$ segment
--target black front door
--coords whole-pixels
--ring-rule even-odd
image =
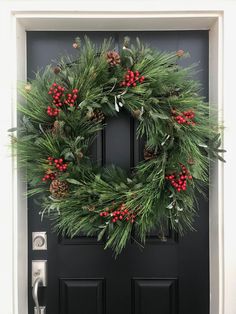
[[[197,232],[190,232],[182,238],[170,231],[166,231],[165,239],[161,239],[156,230],[148,237],[146,247],[142,250],[132,241],[118,258],[114,258],[110,250],[104,250],[102,245],[93,238],[87,238],[82,235],[72,240],[62,238],[51,232],[49,221],[45,220],[41,222],[39,214],[40,206],[31,199],[28,204],[29,260],[29,313],[32,314],[34,305],[31,295],[31,261],[47,259],[48,263],[48,283],[46,288],[40,288],[39,293],[40,305],[46,305],[46,314],[176,314],[209,314],[209,288],[208,205],[206,201],[200,200],[199,217],[196,218],[195,225]],[[202,71],[198,73],[196,78],[200,80],[203,85],[203,95],[208,97],[208,31],[182,31],[180,32],[97,32],[87,33],[92,40],[99,42],[105,37],[114,36],[118,48],[125,34],[131,37],[138,37],[152,46],[161,50],[174,51],[181,49],[190,52],[191,58],[184,60],[184,65],[200,61],[200,67]],[[106,164],[115,164],[127,169],[133,166],[143,157],[142,144],[135,141],[135,124],[131,118],[122,112],[117,119],[109,119],[104,136],[99,138],[93,149],[94,157]],[[74,37],[85,35],[81,32],[28,32],[27,36],[28,68],[28,77],[32,78],[36,70],[48,64],[57,57],[65,53],[74,54],[72,46]],[[47,231],[48,241],[48,247],[46,251],[32,251],[32,234],[36,231]]]

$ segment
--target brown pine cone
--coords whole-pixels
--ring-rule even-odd
[[[61,72],[61,68],[58,66],[54,67],[53,70],[54,74],[59,74]]]
[[[135,118],[139,119],[142,115],[142,111],[138,109],[132,111],[132,116]]]
[[[53,197],[58,199],[67,196],[69,189],[68,183],[65,181],[61,181],[58,179],[56,179],[52,181],[50,185],[50,191]]]
[[[105,116],[101,110],[95,110],[91,112],[90,113],[90,120],[93,122],[102,122],[105,118]]]
[[[84,156],[83,152],[81,151],[80,150],[77,154],[78,159],[82,159]]]
[[[89,211],[93,211],[97,208],[93,205],[89,205],[88,208]]]
[[[119,64],[120,64],[121,60],[120,59],[120,55],[115,51],[109,51],[108,53],[107,51],[106,59],[107,57],[107,61],[111,66],[115,66]]]
[[[64,132],[64,126],[65,122],[64,121],[60,121],[56,120],[53,125],[52,130],[51,128],[52,135],[57,136],[63,137],[65,135]]]
[[[181,49],[176,52],[177,57],[182,57],[184,54],[185,53],[184,50]]]
[[[187,160],[188,164],[190,165],[194,165],[195,163],[195,161],[191,158]]]
[[[153,159],[158,155],[153,151],[155,150],[149,149],[146,147],[144,149],[144,160],[149,160]]]
[[[30,92],[32,88],[31,84],[27,83],[24,87],[26,92],[30,93],[28,92]]]

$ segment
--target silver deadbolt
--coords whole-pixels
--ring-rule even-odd
[[[32,232],[32,249],[35,250],[47,250],[47,233],[45,232]]]

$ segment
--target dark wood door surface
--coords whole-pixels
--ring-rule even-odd
[[[48,314],[209,314],[209,258],[208,235],[209,231],[208,202],[200,199],[200,210],[195,222],[196,232],[189,232],[182,238],[170,231],[166,231],[166,242],[158,238],[158,230],[148,236],[146,247],[142,251],[135,243],[131,242],[118,258],[114,258],[110,250],[104,250],[102,245],[93,238],[87,238],[82,235],[72,240],[59,237],[50,231],[50,222],[45,219],[42,223],[38,214],[40,206],[30,199],[28,203],[29,262],[29,314],[33,314],[33,303],[31,295],[31,259],[48,259],[48,287],[39,289],[40,304],[46,305]],[[184,66],[199,61],[201,70],[196,76],[203,84],[202,94],[208,98],[208,31],[176,31],[172,32],[87,32],[90,38],[99,43],[104,37],[114,36],[117,48],[121,43],[123,38],[126,34],[132,38],[137,36],[151,46],[160,50],[171,51],[181,49],[190,52],[191,58],[182,61]],[[106,165],[113,163],[127,169],[133,166],[142,158],[142,144],[135,141],[135,122],[123,111],[118,118],[113,118],[107,121],[107,127],[104,135],[98,138],[97,142],[93,147],[93,154],[96,159]],[[27,51],[28,55],[27,64],[28,77],[33,79],[35,71],[50,63],[55,57],[68,53],[73,55],[75,52],[72,47],[74,36],[84,36],[84,32],[27,32]],[[32,251],[32,240],[31,235],[33,231],[47,231],[48,237],[48,251]]]

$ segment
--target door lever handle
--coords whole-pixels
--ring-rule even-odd
[[[32,292],[32,296],[35,304],[36,309],[36,313],[34,314],[41,314],[40,311],[39,303],[38,298],[38,288],[41,283],[42,285],[42,280],[39,276],[38,278],[36,278],[33,284]]]
[[[35,304],[34,310],[34,314],[46,314],[46,307],[44,306],[39,306],[38,295],[38,288],[43,282],[41,278],[39,277],[37,278],[36,278],[33,284],[32,292],[32,296]]]

